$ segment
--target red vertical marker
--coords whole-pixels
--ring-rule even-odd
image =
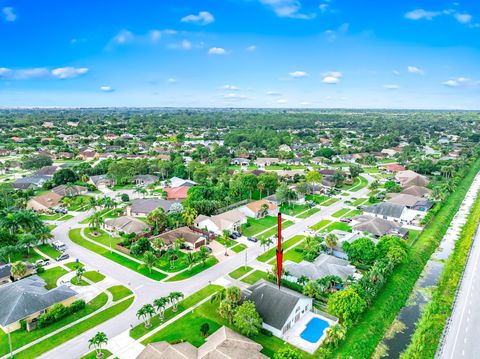
[[[277,283],[280,290],[281,284],[282,269],[283,263],[283,259],[282,238],[282,219],[280,211],[278,214],[278,222],[277,226],[278,230],[277,237],[278,235],[278,241],[276,253],[277,265]]]

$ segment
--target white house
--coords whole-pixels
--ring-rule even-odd
[[[273,216],[277,216],[279,209],[278,205],[272,202],[265,199],[255,201],[247,204],[237,209],[248,217],[255,218],[261,218],[267,215]],[[264,207],[266,209],[264,212]]]
[[[247,222],[246,215],[237,209],[234,209],[217,215],[211,216],[200,215],[195,219],[194,223],[197,228],[206,230],[214,233],[220,236],[225,230],[231,232],[239,230],[241,225]]]

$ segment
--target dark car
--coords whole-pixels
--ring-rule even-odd
[[[254,237],[248,237],[247,240],[255,243],[258,242],[258,239]]]
[[[234,232],[233,233],[238,237],[236,238],[240,238],[242,236],[240,232],[236,231]]]
[[[349,223],[353,220],[350,218],[343,218],[339,220],[341,221],[339,222],[348,223]]]
[[[234,232],[233,232],[228,236],[232,239],[237,239],[238,237],[236,233]]]
[[[65,253],[61,254],[58,258],[57,256],[56,261],[61,261],[69,258],[69,254],[68,253]]]

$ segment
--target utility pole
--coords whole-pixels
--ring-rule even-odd
[[[9,344],[10,352],[10,358],[12,359],[13,357],[13,353],[12,344],[10,330],[8,333]]]

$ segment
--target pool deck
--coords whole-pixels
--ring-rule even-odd
[[[296,323],[294,327],[287,331],[282,338],[284,340],[298,348],[311,354],[315,352],[325,338],[326,336],[326,329],[322,336],[317,342],[313,343],[310,342],[301,338],[301,334],[305,329],[308,323],[314,318],[318,318],[327,322],[331,326],[336,324],[336,322],[330,319],[318,314],[312,312],[308,312]]]

